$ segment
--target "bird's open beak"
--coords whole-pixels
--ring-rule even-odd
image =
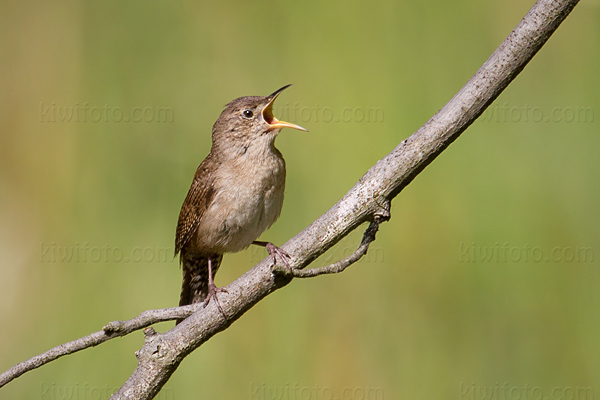
[[[270,125],[271,128],[276,129],[280,129],[285,127],[299,130],[308,132],[308,130],[298,125],[293,124],[285,121],[281,121],[274,117],[272,110],[273,103],[280,93],[291,85],[291,83],[279,89],[269,96],[268,97],[269,102],[265,107],[262,112],[262,116],[265,122]]]

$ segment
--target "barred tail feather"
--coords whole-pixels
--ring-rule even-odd
[[[179,297],[179,306],[186,306],[190,304],[203,302],[208,294],[208,256],[191,253],[182,250],[180,259],[183,272],[183,281],[181,285],[181,294]],[[210,259],[214,278],[223,258],[223,255],[213,255]],[[178,324],[182,320],[177,320]]]

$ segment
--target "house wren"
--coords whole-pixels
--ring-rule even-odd
[[[253,244],[264,246],[276,263],[276,255],[287,265],[287,254],[271,243],[255,241],[259,236],[276,221],[280,214],[283,202],[285,181],[285,162],[279,150],[275,148],[274,141],[281,129],[286,127],[306,131],[303,127],[274,118],[272,109],[274,101],[282,91],[292,85],[287,85],[267,97],[254,96],[237,98],[227,105],[212,128],[212,146],[210,152],[198,168],[181,209],[176,230],[175,255],[180,252],[180,262],[184,271],[179,306],[205,301],[205,307],[212,297],[222,312],[216,294],[224,290],[215,286],[213,279],[221,263],[224,253],[237,252]]]

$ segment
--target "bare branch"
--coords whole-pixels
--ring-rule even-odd
[[[390,216],[389,211],[386,212],[385,216],[380,215],[376,215],[374,219],[369,225],[364,234],[360,246],[351,255],[341,260],[329,265],[317,268],[307,269],[298,269],[282,267],[278,265],[273,267],[273,272],[279,273],[285,276],[290,276],[296,278],[308,278],[326,274],[333,274],[342,272],[348,267],[356,262],[366,254],[370,245],[376,238],[376,234],[381,223],[388,220]]]
[[[102,330],[81,338],[55,347],[45,352],[20,363],[14,366],[0,375],[0,388],[16,378],[29,371],[37,368],[58,358],[98,345],[111,339],[123,336],[133,332],[147,327],[155,323],[172,320],[180,318],[185,318],[197,311],[203,304],[194,304],[188,306],[144,311],[138,317],[125,321],[113,321],[104,326]]]

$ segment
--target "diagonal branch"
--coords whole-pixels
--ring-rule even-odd
[[[284,245],[282,249],[292,256],[290,267],[301,270],[364,222],[371,221],[372,240],[369,236],[351,257],[324,269],[293,271],[292,275],[312,276],[344,269],[366,252],[369,243],[373,240],[382,215],[389,210],[389,204],[418,174],[467,129],[514,79],[541,48],[577,4],[579,0],[539,0],[510,34],[476,73],[451,100],[417,131],[371,168],[349,192],[332,208]],[[151,399],[158,393],[185,357],[217,333],[226,329],[259,301],[274,291],[290,283],[292,278],[273,271],[270,258],[264,260],[227,287],[228,292],[221,295],[219,300],[228,317],[224,317],[212,301],[206,308],[201,308],[168,332],[160,333],[146,328],[144,345],[136,354],[138,361],[137,368],[112,399]]]

